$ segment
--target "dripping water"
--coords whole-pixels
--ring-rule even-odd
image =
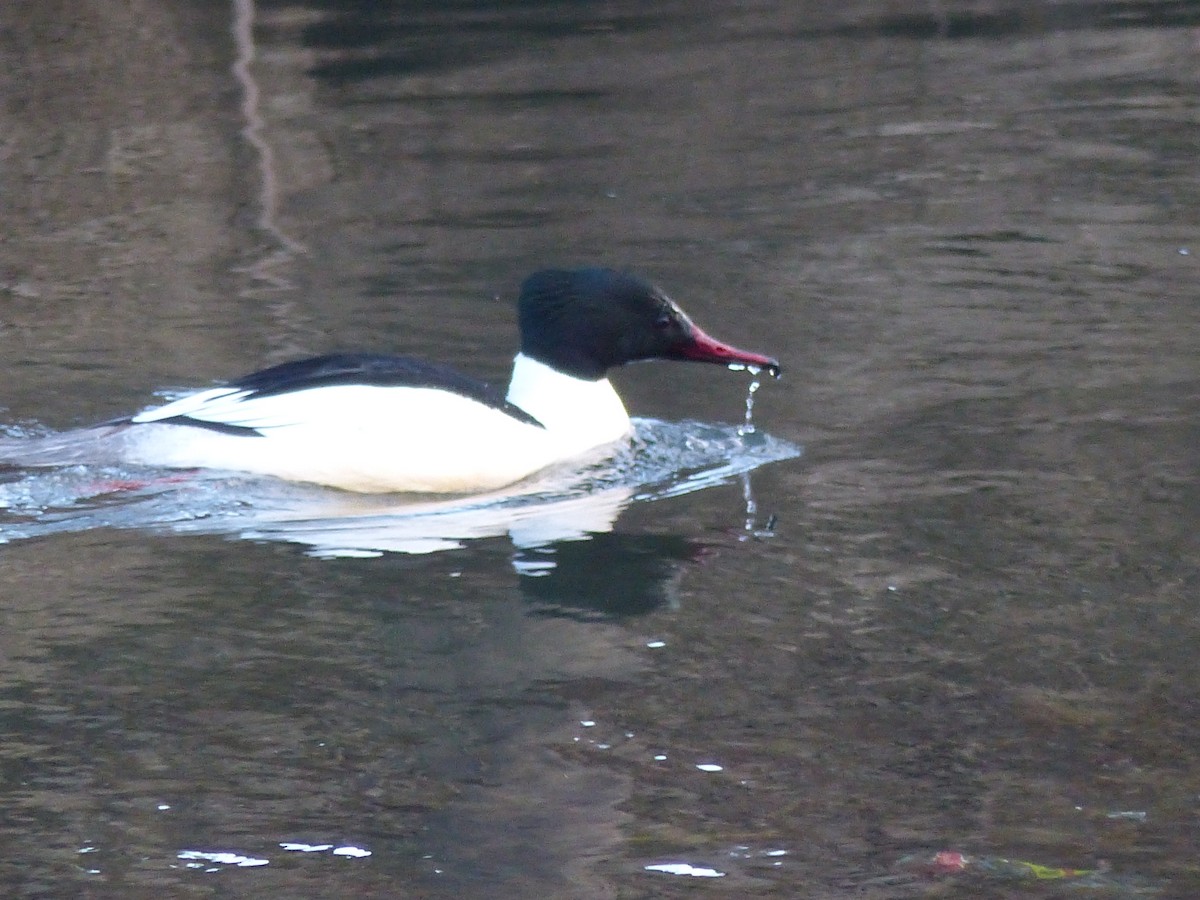
[[[745,407],[745,416],[743,425],[739,427],[738,433],[743,436],[755,433],[756,428],[753,422],[753,416],[754,396],[760,385],[760,380],[756,377],[749,383]]]
[[[754,494],[750,471],[741,474],[742,491],[745,508],[745,519],[743,533],[738,540],[745,541],[755,538],[767,538],[774,537],[777,518],[775,514],[769,515],[763,525],[759,524],[759,509]]]
[[[754,396],[760,386],[760,376],[762,369],[758,366],[735,363],[728,366],[730,370],[739,371],[746,370],[751,374],[752,379],[749,385],[746,400],[744,422],[738,429],[738,435],[745,436],[756,433],[756,428],[753,422],[753,416]]]
[[[761,528],[758,522],[759,512],[752,485],[749,472],[744,472],[741,478],[745,508],[744,532],[740,540],[773,536],[776,518],[773,514]],[[746,398],[744,422],[737,428],[738,437],[745,438],[752,435],[757,436],[757,431],[753,421],[753,411],[755,395],[761,384],[760,376],[763,370],[760,366],[733,363],[727,367],[735,371],[748,371],[751,376]],[[778,366],[770,366],[767,372],[777,379],[781,376]]]
[[[742,473],[742,490],[745,507],[745,521],[744,530],[747,536],[752,535],[757,525],[757,514],[758,510],[749,473]]]

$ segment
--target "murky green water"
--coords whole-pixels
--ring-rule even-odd
[[[743,483],[617,505],[615,525],[593,539],[521,544],[506,527],[442,552],[323,559],[269,529],[35,528],[41,510],[10,510],[0,523],[0,745],[0,894],[23,897],[660,897],[683,896],[917,897],[1196,896],[1200,725],[1195,657],[1200,519],[1197,114],[1200,10],[1181,3],[943,4],[937,13],[872,3],[606,4],[175,4],[10,4],[1,13],[0,353],[5,424],[62,429],[139,408],[159,389],[203,384],[306,353],[350,348],[424,353],[502,381],[513,347],[511,292],[524,273],[546,264],[604,262],[651,275],[712,333],[780,356],[788,374],[755,394],[758,431],[805,447],[803,456],[759,468]],[[635,366],[617,376],[632,412],[660,419],[741,424],[747,379],[713,367]]]

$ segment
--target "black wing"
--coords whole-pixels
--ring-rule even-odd
[[[249,392],[247,399],[324,386],[351,384],[434,388],[448,391],[497,409],[521,421],[541,427],[541,423],[520,408],[508,402],[503,391],[485,382],[457,371],[451,367],[410,357],[376,354],[348,353],[328,355],[289,362],[250,374],[229,383],[230,387]]]

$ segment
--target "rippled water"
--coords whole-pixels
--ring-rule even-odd
[[[0,895],[27,897],[533,897],[803,896],[920,897],[1197,896],[1199,728],[1195,658],[1200,520],[1196,131],[1200,17],[1193,3],[733,3],[473,4],[300,2],[6,4],[0,12],[0,177],[6,236],[0,243],[0,419],[8,429],[61,430],[138,409],[160,388],[201,386],[297,356],[346,349],[423,354],[502,382],[513,353],[512,287],[544,264],[605,263],[652,276],[712,335],[780,357],[787,376],[754,394],[755,436],[741,435],[746,381],[714,367],[634,366],[615,377],[641,427],[663,439],[615,466],[615,484],[590,471],[531,498],[421,511],[245,479],[146,484],[142,472],[7,473],[0,522]]]
[[[800,447],[742,427],[637,420],[630,442],[584,466],[567,464],[500,491],[483,495],[449,498],[357,495],[311,486],[219,473],[80,466],[13,472],[8,483],[0,483],[0,505],[8,521],[0,519],[0,541],[8,542],[94,528],[133,528],[164,532],[225,534],[251,540],[278,540],[300,544],[319,557],[366,557],[392,552],[419,554],[461,548],[469,540],[508,535],[517,547],[526,550],[609,532],[628,504],[674,497],[726,483],[748,473],[764,464],[799,457]]]

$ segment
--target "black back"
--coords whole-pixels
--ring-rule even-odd
[[[405,356],[356,353],[328,355],[285,363],[247,375],[228,385],[248,392],[248,399],[308,388],[348,384],[429,388],[445,390],[497,409],[523,422],[540,425],[534,418],[506,400],[504,391],[478,379],[466,375],[450,367]]]

